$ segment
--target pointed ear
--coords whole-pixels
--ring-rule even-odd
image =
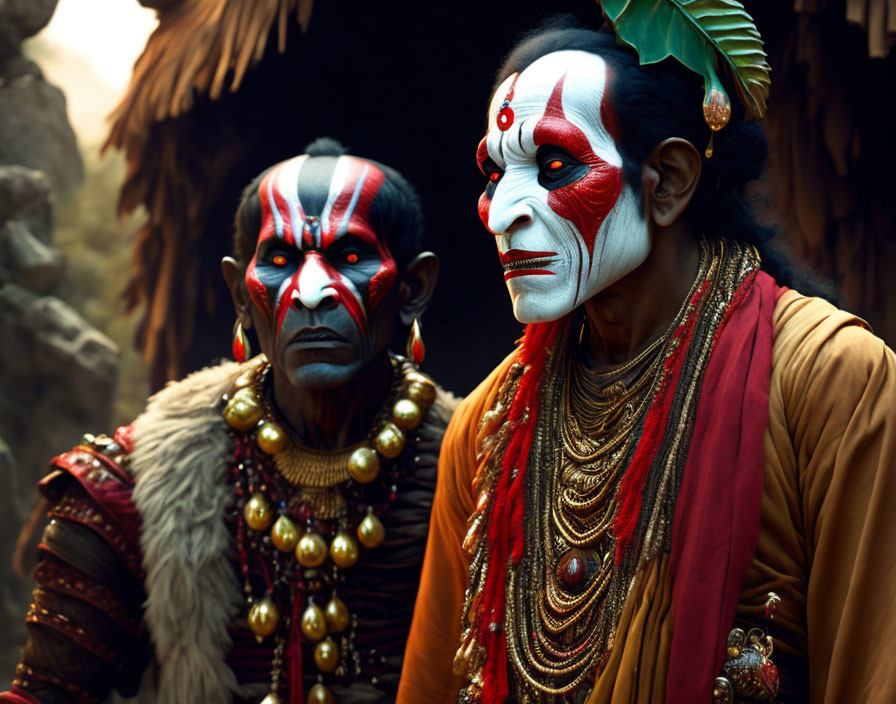
[[[223,258],[221,264],[222,272],[231,294],[238,322],[242,324],[243,328],[248,329],[252,328],[252,319],[250,314],[248,292],[245,283],[244,272],[235,259],[229,256]]]
[[[684,211],[694,195],[702,169],[702,160],[699,152],[689,141],[678,138],[670,138],[658,144],[647,158],[644,171],[653,177],[645,179],[645,204],[648,216],[659,226],[667,227],[674,223]]]
[[[405,267],[401,274],[401,285],[399,309],[400,321],[405,325],[412,325],[414,318],[421,318],[433,294],[438,276],[439,264],[437,257],[431,252],[427,251],[419,254],[409,263]]]

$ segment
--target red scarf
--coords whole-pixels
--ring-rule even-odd
[[[719,334],[703,381],[688,458],[674,513],[669,574],[672,584],[673,631],[665,694],[665,704],[710,704],[712,685],[724,661],[726,640],[733,623],[743,581],[752,560],[759,535],[764,461],[763,438],[767,427],[772,343],[772,313],[780,291],[771,277],[759,271],[751,285],[740,289]]]

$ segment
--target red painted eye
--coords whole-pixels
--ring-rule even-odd
[[[280,267],[285,266],[287,262],[287,258],[282,255],[275,255],[272,260],[273,264]]]
[[[500,172],[495,171],[490,174],[489,179],[492,182],[496,182],[500,179],[501,175]]]
[[[351,264],[355,264],[359,261],[359,257],[358,254],[354,253],[350,253],[346,255],[346,261]]]
[[[552,160],[549,165],[549,169],[553,170],[557,170],[563,167],[564,163],[560,160]]]

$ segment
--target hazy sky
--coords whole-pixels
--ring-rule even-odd
[[[149,35],[157,24],[154,11],[143,7],[135,0],[60,0],[51,22],[37,35],[25,43],[25,52],[40,65],[48,81],[61,88],[67,97],[69,117],[84,148],[89,148],[104,138],[108,128],[105,118],[117,103],[128,84],[134,62],[141,52]]]

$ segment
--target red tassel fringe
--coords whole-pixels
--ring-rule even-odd
[[[554,322],[527,325],[524,334],[520,362],[527,370],[523,375],[508,414],[508,420],[514,427],[505,452],[488,522],[488,536],[491,564],[488,571],[476,619],[478,641],[486,649],[486,662],[483,674],[482,700],[484,704],[499,704],[505,702],[509,694],[506,639],[503,630],[505,612],[504,601],[508,561],[515,565],[521,558],[524,549],[523,528],[525,475],[528,458],[537,422],[539,406],[539,393],[548,351],[553,344],[558,330],[564,326],[565,318]]]

